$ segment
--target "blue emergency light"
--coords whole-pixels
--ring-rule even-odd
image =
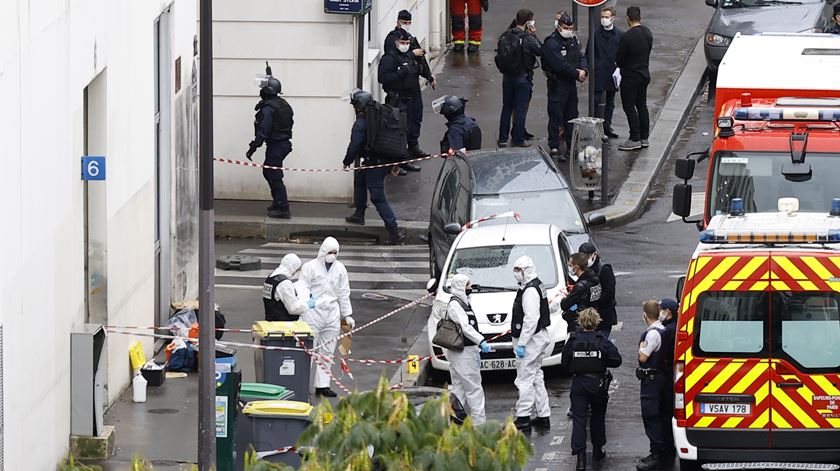
[[[745,212],[744,202],[742,198],[733,198],[730,203],[730,216],[744,216]]]
[[[840,216],[840,198],[832,198],[831,204],[830,215],[833,216]]]

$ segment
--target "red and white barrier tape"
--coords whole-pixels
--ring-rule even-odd
[[[279,454],[294,453],[298,451],[298,448],[294,446],[288,446],[268,451],[256,452],[256,456],[261,459],[271,456],[277,455]]]
[[[461,231],[469,229],[482,222],[490,220],[497,219],[512,217],[518,222],[521,220],[521,214],[517,212],[513,211],[502,213],[497,215],[495,214],[480,218],[479,219],[470,221],[463,225]]]
[[[277,170],[297,172],[328,172],[351,171],[357,171],[369,169],[392,167],[404,164],[407,164],[449,156],[448,152],[447,154],[438,154],[391,163],[362,166],[357,167],[321,169],[313,168],[300,168],[277,166],[255,163],[256,162],[245,161],[215,157],[213,160],[218,162],[249,167],[273,170]]]
[[[177,326],[175,328],[167,326],[145,326],[147,327],[139,326],[105,326],[104,329],[124,329],[147,330],[156,330],[171,331],[178,330]],[[215,328],[214,331],[219,332],[242,333],[252,333],[253,329],[224,328],[223,328]]]
[[[318,352],[314,352],[306,347],[305,343],[299,337],[294,336],[295,340],[302,349],[312,358],[313,358],[317,366],[322,369],[341,390],[347,394],[352,394],[352,392],[339,381],[339,379],[334,376],[331,370],[332,359],[325,355]]]

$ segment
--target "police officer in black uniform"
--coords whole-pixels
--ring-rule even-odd
[[[378,78],[386,93],[386,104],[398,108],[407,116],[407,134],[408,154],[414,158],[425,157],[429,155],[420,148],[418,142],[423,112],[419,78],[423,72],[422,65],[411,50],[411,35],[403,29],[399,28],[393,32],[395,48],[385,54],[380,61],[378,72]]]
[[[662,347],[665,364],[665,373],[668,378],[668,384],[672,385],[674,381],[674,359],[679,305],[675,300],[666,298],[659,301],[660,321],[664,328],[662,335]],[[672,386],[663,391],[665,395],[661,402],[660,417],[663,421],[664,443],[664,453],[669,458],[675,457],[676,451],[671,420],[674,415],[674,392]]]
[[[482,133],[474,118],[465,115],[465,105],[468,100],[455,96],[448,95],[438,98],[432,103],[432,107],[435,112],[444,115],[447,119],[447,130],[441,142],[441,154],[452,153],[456,151],[476,150],[481,148]]]
[[[640,471],[646,471],[659,469],[666,463],[669,454],[665,447],[664,422],[661,415],[662,403],[668,396],[666,389],[673,387],[667,372],[666,350],[663,346],[663,337],[666,330],[659,320],[660,311],[658,301],[653,300],[643,303],[644,319],[648,327],[640,338],[638,357],[639,361],[639,366],[636,371],[637,378],[641,381],[640,390],[640,397],[642,416],[645,431],[650,443],[650,454],[638,461],[636,468]]]
[[[405,237],[399,229],[396,217],[386,198],[384,187],[384,180],[389,167],[381,167],[355,171],[354,179],[354,199],[357,205],[353,214],[344,219],[348,222],[360,225],[365,225],[364,215],[367,207],[368,194],[384,223],[389,235],[387,245],[398,245],[404,241]],[[351,133],[351,139],[343,163],[345,170],[349,170],[350,165],[358,158],[362,158],[362,166],[375,165],[381,163],[378,159],[367,150],[367,125],[366,108],[375,103],[371,94],[366,91],[356,90],[351,96],[351,104],[354,108],[356,117]]]
[[[283,257],[279,266],[266,278],[263,288],[263,298],[266,321],[297,321],[307,308],[312,309],[315,305],[315,299],[310,296],[309,302],[304,302],[299,299],[294,285],[293,280],[299,276],[302,264],[298,256],[290,253]]]
[[[607,457],[604,448],[606,441],[605,415],[609,398],[609,385],[613,375],[606,368],[616,368],[621,365],[622,359],[615,345],[601,333],[594,330],[602,320],[595,309],[589,308],[582,310],[579,315],[581,331],[572,333],[564,346],[561,358],[561,367],[568,370],[573,376],[571,388],[571,407],[573,422],[571,442],[572,454],[577,455],[577,470],[586,470],[586,419],[590,411],[591,441],[593,448],[592,457],[597,462]]]
[[[604,262],[593,243],[587,242],[580,245],[579,251],[589,257],[588,262],[588,266],[595,272],[598,277],[601,288],[601,296],[596,308],[600,315],[602,320],[597,330],[602,332],[605,337],[609,337],[613,326],[617,324],[616,299],[615,300],[616,288],[616,280],[612,266]]]
[[[548,141],[551,156],[556,157],[563,163],[568,157],[559,151],[560,142],[559,131],[563,126],[566,152],[570,152],[573,126],[569,121],[578,117],[578,106],[577,83],[586,81],[588,66],[586,58],[582,53],[580,43],[576,35],[572,16],[563,11],[555,16],[555,31],[545,39],[542,49],[542,66],[547,79],[549,121],[548,126]]]
[[[281,82],[271,75],[271,68],[267,66],[266,71],[267,76],[262,80],[260,94],[261,99],[255,107],[255,139],[250,142],[246,156],[250,161],[255,151],[265,142],[266,148],[265,165],[280,167],[286,157],[292,150],[291,142],[293,122],[293,111],[288,102],[279,96],[282,90]],[[264,168],[263,174],[270,187],[272,198],[272,204],[266,209],[269,217],[285,219],[291,219],[286,188],[283,181],[283,171],[278,169],[270,169]]]
[[[589,257],[581,253],[575,253],[569,259],[569,274],[574,283],[567,296],[561,300],[562,316],[566,320],[568,332],[574,332],[578,327],[577,321],[578,313],[584,309],[592,307],[597,309],[601,296],[602,289],[597,274],[588,265]]]

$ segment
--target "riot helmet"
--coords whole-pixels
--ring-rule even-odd
[[[372,96],[369,92],[362,90],[357,89],[351,92],[350,99],[350,103],[357,109],[363,109],[369,105],[373,104],[374,100]]]
[[[469,101],[457,96],[449,95],[437,98],[432,103],[433,112],[441,114],[447,117],[460,115],[464,113],[465,104]]]

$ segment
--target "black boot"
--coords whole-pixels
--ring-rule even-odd
[[[419,146],[416,144],[408,148],[408,152],[411,157],[416,158],[428,157],[430,154],[422,150]],[[419,167],[413,166],[417,168],[416,170],[406,168],[406,170],[413,171],[419,171]],[[407,165],[413,165],[411,164],[404,164]]]
[[[597,447],[593,449],[592,456],[594,461],[601,461],[605,459],[607,454],[603,446],[601,447]]]
[[[289,210],[272,209],[267,211],[268,217],[282,219],[291,219],[291,215]]]
[[[577,454],[576,471],[585,471],[587,466],[586,453],[587,452],[583,451]]]
[[[463,52],[464,50],[464,44],[462,43],[457,43],[459,44],[454,44],[453,49],[454,52]]]
[[[537,417],[531,421],[532,426],[536,428],[545,429],[550,429],[550,418],[548,417]]]
[[[530,432],[532,427],[531,424],[531,416],[524,416],[522,417],[517,417],[514,424],[518,430],[525,432]]]
[[[364,227],[365,223],[364,213],[357,210],[355,213],[349,216],[345,217],[345,221],[352,224],[363,225]]]
[[[656,453],[651,453],[651,454],[639,460],[635,468],[639,471],[650,471],[657,470],[661,468],[662,462],[661,458]]]
[[[325,397],[337,397],[337,394],[328,387],[326,388],[316,388],[315,393],[317,395],[319,395]]]
[[[400,245],[405,242],[406,237],[404,233],[397,228],[392,228],[394,229],[389,229],[389,236],[386,241],[386,245],[394,246],[396,245]]]
[[[467,51],[470,54],[474,54],[479,52],[479,46],[475,44],[469,44]]]

